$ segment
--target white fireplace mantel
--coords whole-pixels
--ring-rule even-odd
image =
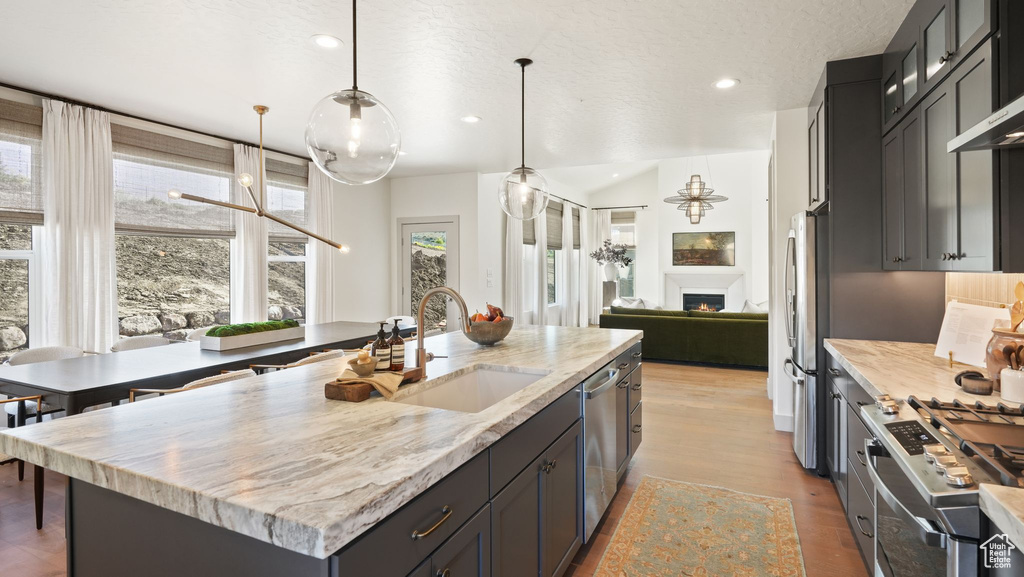
[[[664,309],[677,310],[682,308],[682,294],[698,292],[712,294],[722,294],[726,296],[726,307],[731,310],[739,310],[743,306],[744,292],[744,274],[740,273],[722,274],[702,274],[664,273]]]

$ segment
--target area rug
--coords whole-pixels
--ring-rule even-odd
[[[684,576],[805,577],[804,566],[790,500],[742,493],[721,488],[644,476],[632,497],[601,560],[595,577],[676,577]]]

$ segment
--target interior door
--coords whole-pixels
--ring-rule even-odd
[[[459,229],[457,217],[440,217],[432,219],[422,219],[418,220],[404,219],[399,222],[401,255],[400,260],[400,275],[402,282],[400,297],[400,310],[403,315],[416,316],[420,301],[427,290],[439,286],[447,286],[459,291]],[[423,330],[429,332],[439,330],[443,332],[449,327],[458,327],[458,308],[452,304],[446,305],[447,299],[435,296],[427,305]]]

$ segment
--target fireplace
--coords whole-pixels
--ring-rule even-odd
[[[683,295],[683,310],[700,310],[718,312],[725,308],[725,295],[721,294],[709,294],[687,293]]]

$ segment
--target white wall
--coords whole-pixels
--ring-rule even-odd
[[[483,308],[485,298],[480,289],[480,281],[477,239],[478,235],[478,173],[459,173],[455,174],[392,179],[390,183],[391,190],[390,227],[382,232],[387,234],[390,247],[390,260],[390,297],[394,314],[399,314],[401,282],[398,271],[400,255],[398,219],[413,217],[458,216],[460,229],[459,287],[454,287],[462,294],[470,309]]]
[[[691,225],[685,214],[663,200],[684,186],[695,166],[705,173],[704,156],[697,159],[679,158],[660,161],[655,169],[589,194],[590,207],[634,205],[648,205],[648,209],[637,212],[637,293],[641,298],[661,304],[666,302],[664,274],[669,273],[702,275],[743,273],[744,280],[739,290],[730,291],[728,308],[738,310],[745,300],[760,302],[768,299],[767,230],[768,219],[767,192],[769,150],[706,157],[716,194],[726,195],[730,199],[717,205],[704,217],[699,225]],[[672,265],[672,235],[676,232],[736,232],[736,267],[680,267]]]
[[[390,180],[383,180],[364,186],[351,186],[331,181],[335,195],[332,238],[351,247],[350,254],[334,253],[334,298],[335,320],[370,322],[382,320],[394,314],[391,304],[389,288],[392,277],[388,264],[391,243],[389,242]]]
[[[769,394],[773,402],[773,415],[776,430],[793,431],[793,385],[782,371],[783,363],[789,353],[785,324],[785,261],[790,220],[793,215],[806,208],[808,195],[807,183],[808,165],[807,130],[807,108],[800,108],[776,112],[773,144],[775,155],[775,181],[770,213],[770,246],[772,251],[769,345]]]

